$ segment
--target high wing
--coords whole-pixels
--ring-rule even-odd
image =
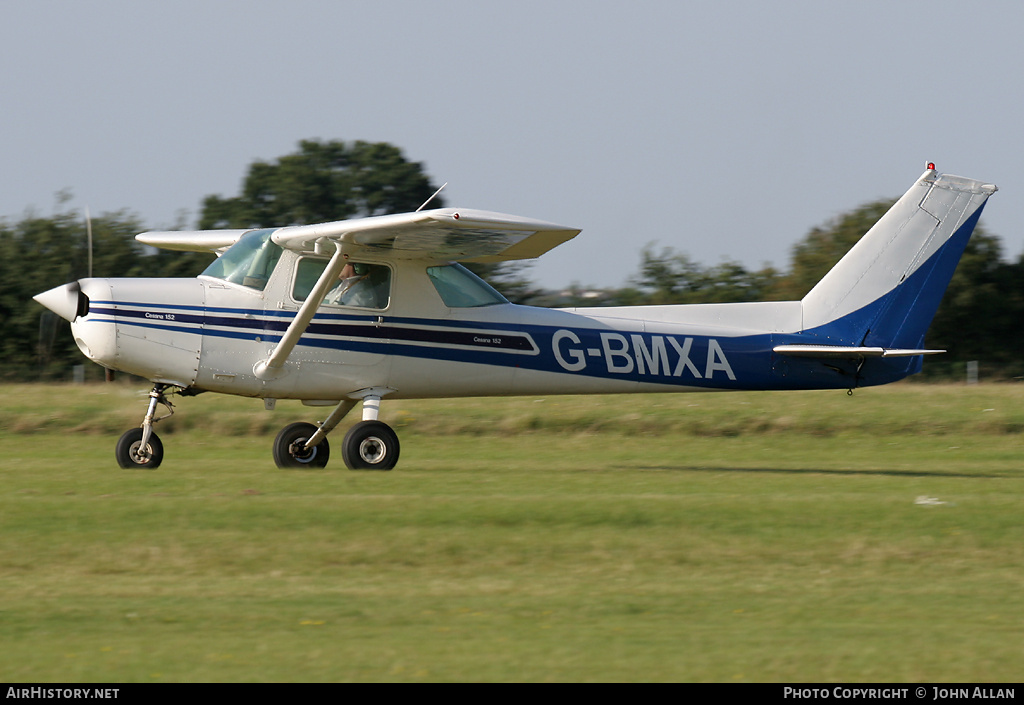
[[[379,216],[314,225],[294,226],[279,229],[271,236],[274,242],[289,249],[307,251],[332,241],[338,243],[348,253],[383,254],[402,259],[424,259],[490,262],[535,258],[577,235],[581,230],[500,213],[466,209],[436,209],[412,213]]]
[[[220,254],[236,242],[249,230],[243,229],[234,230],[178,231],[150,231],[137,235],[136,239],[145,244],[163,249],[181,251],[208,252]]]
[[[576,236],[581,230],[511,215],[478,210],[449,208],[393,215],[376,216],[311,225],[288,226],[277,229],[271,237],[275,243],[291,250],[330,253],[338,246],[349,255],[373,255],[406,259],[454,260],[480,262],[494,262],[535,258]],[[136,239],[146,244],[166,249],[220,253],[239,239],[248,230],[218,230],[212,231],[149,232],[138,235]]]

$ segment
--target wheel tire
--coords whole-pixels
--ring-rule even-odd
[[[343,459],[348,468],[355,470],[391,470],[397,463],[400,451],[400,444],[396,433],[385,423],[378,421],[362,421],[351,427],[344,438],[343,447]]]
[[[300,450],[305,441],[313,436],[319,428],[313,424],[302,422],[297,422],[284,427],[279,433],[275,439],[273,447],[273,455],[276,466],[283,469],[306,468],[322,468],[327,465],[330,454],[330,447],[326,437],[318,444],[304,453]]]
[[[148,457],[142,458],[139,454],[143,433],[142,428],[135,428],[126,432],[120,437],[115,450],[115,456],[120,467],[126,469],[145,469],[152,470],[158,468],[162,461],[164,452],[162,443],[156,433],[151,432],[148,443]]]

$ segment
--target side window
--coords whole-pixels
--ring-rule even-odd
[[[327,264],[327,260],[307,258],[300,259],[296,268],[296,275],[293,285],[292,294],[295,299],[299,301],[305,301],[308,297]]]
[[[508,303],[505,297],[462,265],[456,264],[428,267],[426,271],[432,283],[447,307],[454,308],[477,307]]]
[[[329,291],[324,300],[325,304],[377,309],[384,309],[389,305],[391,269],[384,265],[357,263],[349,263],[342,271],[338,281]],[[327,265],[328,260],[312,258],[301,258],[298,264],[292,291],[293,298],[302,302],[308,297]]]

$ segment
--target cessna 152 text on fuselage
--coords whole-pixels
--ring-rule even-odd
[[[381,400],[405,398],[732,390],[844,389],[889,383],[921,370],[922,356],[939,351],[922,349],[924,336],[987,199],[997,187],[979,181],[937,173],[930,163],[922,177],[801,301],[599,308],[547,309],[513,305],[458,263],[531,259],[574,237],[579,230],[487,211],[440,209],[319,224],[255,230],[143,233],[137,239],[160,248],[218,252],[220,256],[198,279],[85,279],[36,295],[36,300],[70,321],[75,339],[84,355],[103,366],[147,378],[154,383],[143,424],[123,435],[115,452],[122,467],[158,467],[163,457],[162,443],[153,431],[157,408],[171,393],[192,394],[207,391],[262,398],[270,409],[278,399],[295,399],[312,406],[334,407],[324,423],[288,425],[276,438],[272,452],[279,467],[324,467],[330,455],[327,435],[350,410],[362,403],[362,418],[345,435],[342,457],[350,468],[392,469],[400,454],[397,435],[377,417]]]

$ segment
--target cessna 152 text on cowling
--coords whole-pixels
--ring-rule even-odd
[[[276,437],[272,453],[279,467],[324,467],[329,457],[328,433],[360,402],[363,419],[350,428],[343,441],[343,457],[349,468],[392,469],[399,458],[399,438],[378,416],[381,399],[440,397],[736,390],[844,389],[889,383],[920,371],[924,355],[942,351],[922,349],[924,336],[988,197],[997,190],[992,184],[938,173],[930,163],[923,176],[801,301],[599,308],[547,309],[513,305],[458,262],[495,262],[533,258],[574,237],[579,230],[497,213],[458,209],[438,209],[312,225],[250,230],[143,233],[138,240],[159,247],[221,254],[198,279],[84,279],[37,295],[35,299],[71,322],[75,341],[87,357],[103,366],[147,378],[154,383],[143,424],[121,436],[115,456],[122,467],[158,467],[164,453],[154,429],[157,407],[172,393],[188,395],[206,391],[263,398],[268,409],[279,399],[297,399],[308,405],[334,407],[324,422],[290,424]]]

